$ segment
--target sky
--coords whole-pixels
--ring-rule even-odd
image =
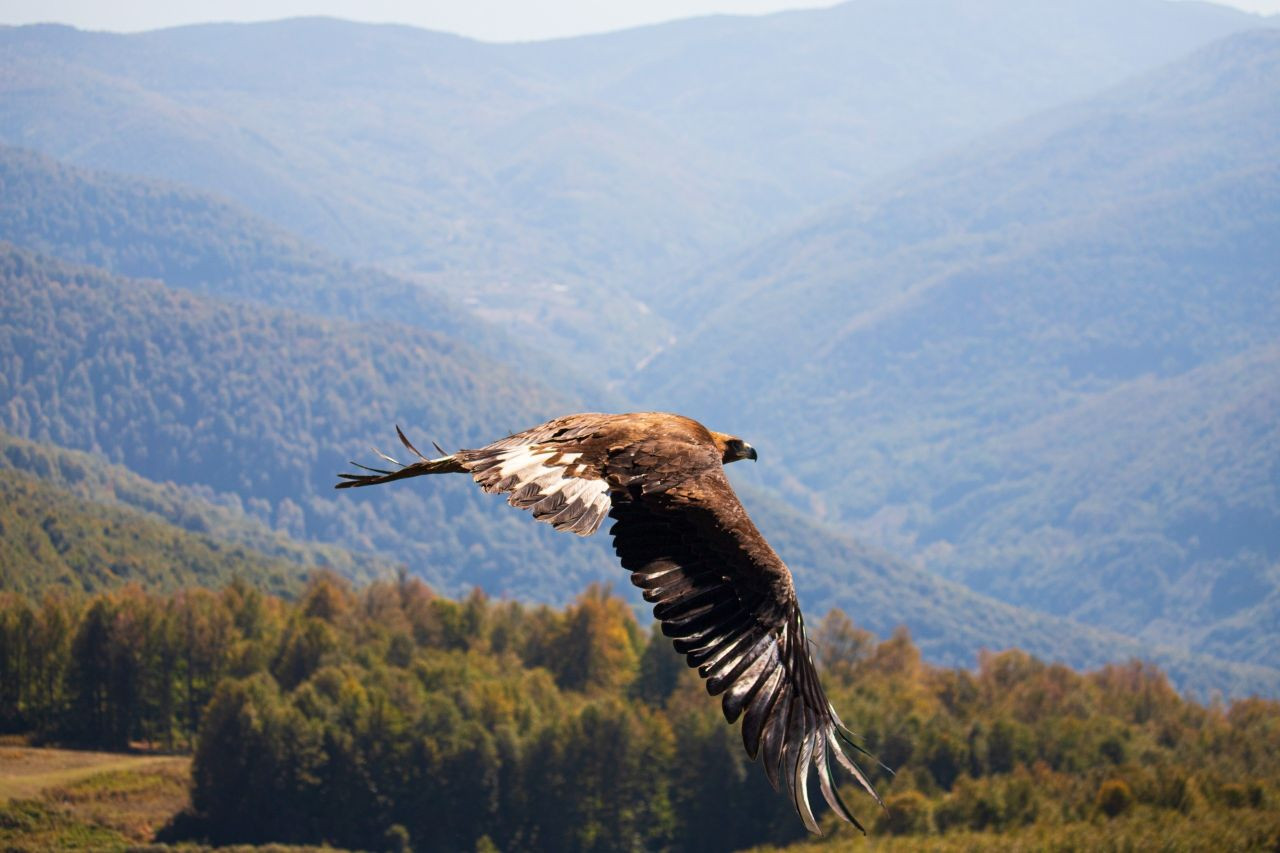
[[[0,25],[58,21],[86,29],[131,32],[198,22],[270,20],[307,15],[324,15],[362,21],[401,23],[493,41],[532,40],[612,30],[711,13],[758,14],[790,8],[812,8],[834,4],[820,0],[425,0],[232,0],[228,2],[151,0],[0,0]],[[1232,0],[1223,3],[1253,12],[1280,13],[1280,0]]]

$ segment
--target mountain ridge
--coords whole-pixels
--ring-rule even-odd
[[[1267,471],[1274,413],[1233,425],[1207,410],[1214,393],[1230,389],[1264,408],[1274,400],[1274,383],[1262,368],[1233,384],[1217,365],[1268,363],[1280,321],[1273,276],[1280,260],[1272,235],[1280,225],[1279,135],[1280,31],[1242,33],[1087,102],[1058,110],[966,148],[773,240],[675,285],[693,322],[676,345],[649,362],[638,383],[661,402],[709,419],[732,412],[765,443],[787,454],[788,480],[770,479],[797,504],[847,524],[858,535],[984,592],[1027,606],[1182,643],[1206,642],[1224,654],[1215,625],[1240,618],[1227,607],[1208,613],[1179,579],[1188,570],[1205,589],[1239,569],[1268,591],[1280,583],[1272,568],[1280,543],[1253,532],[1215,569],[1189,542],[1209,537],[1225,512],[1252,518],[1241,530],[1280,529],[1280,505],[1263,491],[1219,475],[1201,460],[1213,459],[1232,472]],[[1147,624],[1136,620],[1137,599],[1119,600],[1106,587],[1136,561],[1151,593],[1181,602]],[[1110,530],[1075,526],[1066,496],[1109,508]],[[1145,394],[1144,377],[1169,384],[1158,409],[1115,408],[1127,394]],[[1130,465],[1122,482],[1104,464],[1122,440],[1135,445],[1147,468]],[[1114,435],[1091,431],[1087,405],[1110,399]],[[1261,637],[1274,635],[1273,603],[1253,614]],[[1263,644],[1242,643],[1239,654],[1268,664],[1276,659]],[[1016,453],[1020,431],[1037,436],[1034,452]],[[714,296],[732,285],[741,298],[717,304]],[[1157,470],[1178,482],[1185,496],[1160,481]],[[763,333],[773,342],[766,360],[757,343]],[[689,377],[680,368],[690,362],[706,369]],[[833,453],[846,463],[834,474],[828,460]]]
[[[645,355],[615,355],[612,339],[664,340],[673,320],[654,293],[674,271],[788,223],[813,205],[835,200],[862,183],[1052,103],[1089,92],[1234,30],[1257,24],[1254,17],[1227,9],[1130,0],[1029,11],[1011,0],[983,3],[862,3],[764,18],[720,18],[541,45],[489,45],[417,30],[316,21],[183,28],[129,36],[15,29],[0,40],[0,57],[12,74],[0,89],[0,140],[88,166],[149,175],[223,193],[260,215],[349,259],[423,276],[528,337],[597,363],[618,379]],[[920,34],[923,21],[947,35],[934,46]],[[542,310],[532,311],[525,295],[531,288],[542,295]],[[448,124],[424,119],[446,113]]]
[[[151,478],[171,480],[190,488],[236,493],[250,516],[299,538],[312,537],[401,562],[443,591],[456,592],[478,585],[496,594],[557,603],[589,580],[625,581],[603,539],[579,543],[534,523],[461,480],[335,497],[330,488],[343,456],[359,455],[361,441],[384,436],[397,419],[414,435],[417,422],[444,423],[444,416],[407,408],[397,371],[424,361],[389,349],[376,369],[354,354],[330,365],[338,341],[362,341],[358,326],[218,303],[151,282],[127,280],[9,250],[2,257],[6,325],[0,325],[0,350],[8,354],[0,380],[9,402],[0,412],[7,428],[21,435],[93,449]],[[997,603],[814,526],[745,485],[743,493],[756,520],[795,567],[798,587],[808,606],[842,606],[883,634],[906,621],[933,658],[968,664],[983,645],[1024,645],[1041,654],[1093,665],[1122,655],[1146,653],[1167,664],[1185,690],[1280,693],[1280,673],[1161,649]],[[310,339],[313,349],[294,349],[287,364],[277,365],[254,340],[264,323],[276,341]],[[484,419],[513,415],[507,407],[470,412],[477,420],[463,431],[462,443],[481,443],[499,432]],[[360,414],[334,400],[334,389],[359,384]],[[280,368],[299,381],[286,388],[273,374]],[[67,332],[99,354],[92,358],[72,345]],[[395,336],[379,329],[380,345],[393,344]],[[203,343],[189,353],[181,338]],[[57,395],[38,392],[57,384]],[[175,332],[153,335],[160,325]]]

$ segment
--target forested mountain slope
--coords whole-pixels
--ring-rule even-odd
[[[249,515],[239,495],[193,484],[161,483],[150,481],[120,465],[113,465],[100,456],[46,444],[34,443],[0,430],[0,472],[31,475],[53,488],[88,503],[129,509],[192,533],[243,546],[274,559],[292,562],[292,574],[299,577],[325,569],[357,582],[393,576],[400,567],[396,563],[368,553],[356,553],[337,546],[297,540],[267,522]],[[20,581],[16,586],[33,588],[44,581]]]
[[[435,338],[395,327],[368,327],[214,302],[161,286],[54,263],[11,248],[2,258],[4,322],[0,327],[5,427],[19,434],[98,452],[147,477],[237,495],[247,511],[280,531],[398,559],[443,591],[460,591],[474,586],[538,601],[564,601],[576,582],[603,578],[626,584],[603,536],[585,541],[554,532],[479,491],[466,478],[436,478],[350,493],[333,492],[334,473],[352,456],[368,458],[368,443],[386,445],[392,423],[401,422],[412,435],[447,438],[452,446],[473,446],[548,416],[555,397],[496,367],[450,349],[431,351]],[[1083,666],[1139,654],[1161,660],[1187,689],[1280,694],[1280,673],[1262,667],[1227,666],[1217,659],[1188,657],[994,602],[855,544],[748,490],[747,505],[795,571],[802,599],[811,610],[845,606],[866,626],[886,635],[901,623],[915,631],[932,659],[969,665],[980,648],[1017,646]]]
[[[773,481],[817,514],[851,523],[854,533],[1005,600],[1244,660],[1275,664],[1280,514],[1275,472],[1280,410],[1276,347],[1280,340],[1280,170],[1280,32],[1238,35],[1099,98],[1035,119],[920,171],[683,283],[682,314],[698,321],[640,377],[657,401],[712,420],[734,413],[736,430],[753,434],[762,451],[783,454],[790,479]],[[719,296],[732,286],[740,297],[727,303]]]
[[[1222,7],[1141,0],[1042,3],[862,0],[831,8],[752,18],[712,18],[539,45],[490,45],[421,30],[314,19],[247,25],[207,25],[133,35],[86,33],[52,26],[0,29],[0,141],[38,150],[78,164],[169,179],[227,196],[310,241],[347,257],[424,273],[508,324],[622,373],[650,350],[615,349],[609,330],[661,342],[670,311],[659,293],[673,271],[756,236],[879,175],[1036,110],[1095,90],[1261,19]]]
[[[161,279],[164,284],[223,299],[258,303],[356,322],[388,322],[421,328],[466,342],[467,346],[508,365],[536,362],[545,381],[583,398],[602,397],[598,385],[542,349],[519,340],[477,317],[474,304],[468,308],[436,287],[368,267],[358,267],[218,197],[170,183],[97,170],[80,169],[30,151],[0,145],[0,238],[44,255],[94,266],[127,277]]]
[[[1164,642],[1134,637],[1001,601],[996,595],[979,593],[852,539],[832,525],[815,524],[802,514],[748,487],[739,490],[759,527],[792,568],[801,602],[811,613],[834,605],[847,611],[858,624],[885,637],[898,625],[906,625],[928,659],[956,666],[972,666],[977,651],[1016,648],[1082,669],[1131,658],[1153,661],[1168,672],[1179,689],[1204,697],[1219,689],[1229,696],[1280,695],[1280,669],[1268,663],[1268,656],[1260,653],[1255,664],[1232,661],[1238,650],[1227,641],[1206,647],[1234,654],[1193,653],[1170,632]],[[1256,624],[1222,639],[1259,643]]]
[[[484,589],[538,601],[563,601],[577,581],[609,579],[627,583],[603,537],[582,541],[536,524],[461,478],[442,478],[351,493],[334,493],[334,474],[349,456],[367,456],[370,442],[386,447],[390,427],[399,420],[414,435],[439,435],[457,446],[472,446],[550,415],[554,397],[472,357],[463,361],[454,350],[430,351],[435,339],[389,327],[371,328],[223,304],[151,284],[53,263],[13,249],[3,258],[5,321],[0,327],[6,427],[16,433],[101,453],[148,477],[236,495],[248,512],[281,532],[377,553],[405,563],[441,590]],[[1166,663],[1184,688],[1280,694],[1280,672],[1184,656],[993,602],[833,534],[748,490],[748,503],[765,531],[795,568],[801,596],[811,608],[846,607],[867,627],[885,635],[902,623],[916,631],[933,660],[970,664],[979,648],[1017,646],[1084,666],[1140,654]]]
[[[304,571],[295,563],[205,535],[192,533],[135,510],[85,500],[66,490],[12,469],[0,470],[0,592],[21,592],[36,598],[50,591],[96,592],[134,582],[149,590],[175,591],[194,586],[222,586],[236,577],[278,593],[296,593],[302,586]]]
[[[547,596],[545,566],[554,564],[564,581],[596,576],[603,551],[564,549],[544,531],[498,506],[465,482],[446,480],[431,490],[380,490],[354,496],[333,493],[331,485],[349,458],[368,456],[371,442],[389,449],[397,422],[412,434],[457,446],[481,442],[563,410],[565,403],[554,392],[447,339],[409,327],[356,325],[282,311],[223,304],[161,286],[43,260],[9,248],[0,260],[4,312],[0,343],[4,427],[21,436],[100,453],[152,480],[201,485],[239,495],[250,513],[293,535],[381,553],[406,562],[443,590],[486,584],[491,590]]]

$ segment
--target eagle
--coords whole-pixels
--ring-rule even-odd
[[[839,817],[866,832],[842,799],[833,778],[832,761],[845,768],[883,809],[883,801],[849,752],[868,753],[853,740],[826,696],[811,657],[791,573],[752,522],[727,479],[723,465],[744,459],[757,460],[757,450],[738,437],[710,430],[691,418],[669,413],[647,412],[623,414],[582,413],[560,417],[476,449],[465,449],[433,459],[422,455],[396,425],[398,439],[419,460],[407,465],[374,450],[397,469],[389,470],[351,463],[369,473],[343,473],[336,488],[364,487],[427,474],[468,473],[485,492],[505,493],[510,504],[559,529],[587,537],[597,531],[606,515],[614,520],[610,532],[617,555],[676,648],[698,672],[711,696],[722,695],[722,710],[729,724],[742,718],[741,733],[746,752],[753,761],[760,755],[768,781],[778,791],[780,780],[808,831],[821,835],[808,795],[810,771],[815,770],[823,798]]]

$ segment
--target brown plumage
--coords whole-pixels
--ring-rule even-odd
[[[809,769],[816,769],[822,796],[839,816],[862,829],[841,798],[832,778],[831,761],[840,764],[880,803],[880,798],[848,752],[858,750],[824,694],[811,657],[789,570],[752,523],[725,476],[722,465],[757,455],[750,445],[682,416],[662,413],[606,414],[567,415],[480,448],[427,459],[396,429],[401,440],[420,460],[395,470],[368,469],[372,474],[343,474],[337,488],[371,485],[424,474],[468,472],[485,491],[507,493],[509,504],[531,511],[536,519],[584,536],[595,532],[606,514],[615,520],[611,532],[617,554],[675,646],[698,671],[712,696],[723,694],[722,709],[730,724],[741,717],[743,743],[750,758],[761,757],[766,775],[776,790],[782,783],[809,831],[819,832],[808,797]]]

